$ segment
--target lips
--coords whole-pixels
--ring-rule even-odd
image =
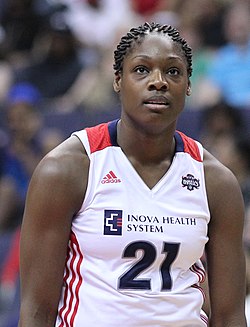
[[[165,106],[169,105],[169,100],[164,96],[153,96],[149,98],[144,101],[144,104],[149,105]]]

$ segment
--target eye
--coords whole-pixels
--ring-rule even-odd
[[[175,68],[170,68],[172,69],[169,69],[167,73],[170,75],[179,75],[180,73],[179,69]]]
[[[137,73],[142,74],[148,73],[148,69],[144,66],[138,66],[133,70]]]

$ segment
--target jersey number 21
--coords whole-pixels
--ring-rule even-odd
[[[131,290],[151,290],[151,280],[148,278],[142,279],[136,278],[138,275],[151,266],[156,259],[157,254],[157,250],[154,244],[146,241],[136,241],[128,244],[124,250],[122,257],[125,258],[135,258],[137,250],[142,250],[143,252],[142,256],[138,262],[137,262],[127,271],[119,278],[118,285],[118,289]],[[180,243],[169,243],[163,242],[163,248],[162,253],[164,253],[165,257],[162,263],[160,264],[159,269],[162,281],[161,282],[161,291],[171,290],[172,286],[172,281],[171,277],[170,272],[171,265],[175,259],[178,253]]]

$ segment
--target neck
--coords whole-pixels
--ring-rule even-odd
[[[174,140],[175,124],[171,127],[161,133],[146,133],[141,131],[133,126],[133,128],[127,124],[123,120],[119,120],[117,128],[117,142],[121,148],[128,158],[133,159],[140,162],[154,164],[167,160],[171,162],[175,152],[175,138]]]

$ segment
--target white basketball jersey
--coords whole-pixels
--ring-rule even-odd
[[[210,217],[205,186],[202,148],[200,144],[179,132],[175,132],[176,150],[173,161],[168,171],[152,189],[148,188],[131,164],[117,143],[117,120],[73,133],[81,140],[90,160],[87,191],[81,210],[73,219],[65,271],[63,288],[59,305],[56,326],[61,327],[157,327],[161,326],[176,327],[206,327],[208,320],[202,309],[204,298],[200,285],[205,280],[205,272],[200,260],[206,243],[208,241],[207,228]]]

